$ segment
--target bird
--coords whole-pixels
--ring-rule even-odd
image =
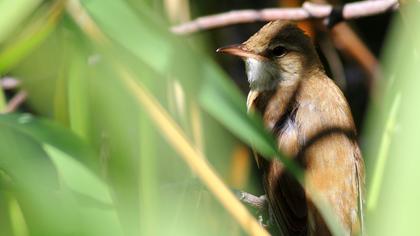
[[[332,232],[315,203],[314,196],[318,197],[329,206],[336,221],[340,225],[344,235],[355,235],[363,233],[363,213],[365,176],[364,163],[357,141],[356,130],[349,105],[343,93],[327,75],[317,53],[316,48],[310,37],[293,22],[277,20],[269,22],[247,40],[242,43],[219,48],[218,52],[234,55],[243,59],[250,89],[247,99],[248,111],[260,112],[265,128],[274,136],[279,149],[303,169],[303,179],[300,183],[278,159],[265,158],[260,155],[255,156],[257,165],[262,175],[262,182],[269,208],[280,235],[331,235]]]

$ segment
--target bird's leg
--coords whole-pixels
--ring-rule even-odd
[[[263,215],[266,215],[267,211],[267,202],[266,195],[256,196],[252,194],[242,191],[235,191],[236,194],[240,201],[257,210],[258,216],[258,220],[261,226],[266,227],[268,225],[264,224]]]

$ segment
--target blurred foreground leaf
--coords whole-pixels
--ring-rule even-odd
[[[29,115],[1,115],[0,120],[0,168],[4,173],[1,186],[15,196],[23,213],[24,219],[31,235],[66,235],[70,233],[80,235],[118,235],[122,233],[108,188],[96,175],[94,171],[82,163],[89,163],[92,158],[93,152],[72,134],[62,128],[43,120],[36,119]]]
[[[20,24],[39,6],[42,2],[42,0],[2,0],[0,3],[0,13],[1,17],[0,24],[0,43],[2,43],[13,31],[17,29]]]
[[[31,52],[45,40],[53,30],[59,21],[62,12],[64,8],[64,1],[60,0],[50,4],[45,8],[41,8],[33,18],[29,24],[24,27],[24,29],[7,42],[7,46],[0,51],[0,74],[7,72],[17,64],[21,60]],[[19,0],[21,3],[26,10],[34,10],[30,7],[40,1],[25,1]],[[18,15],[22,12],[14,12],[7,8],[3,8],[0,4],[0,9],[7,9],[7,12],[12,12],[16,15]],[[0,42],[1,40],[1,33],[3,32],[0,24]],[[3,22],[10,22],[11,18],[6,21],[0,21]],[[2,4],[9,1],[3,1]]]
[[[414,1],[402,6],[401,10],[402,20],[400,16],[395,17],[391,33],[384,56],[385,72],[388,79],[387,86],[382,99],[383,103],[381,113],[372,114],[372,120],[370,124],[373,129],[384,129],[384,133],[379,134],[386,140],[386,144],[380,147],[377,156],[368,156],[370,162],[374,163],[367,171],[372,171],[373,181],[369,186],[368,210],[367,219],[369,235],[419,235],[420,231],[418,227],[418,215],[420,211],[420,191],[418,187],[420,159],[420,141],[419,137],[420,131],[420,112],[418,106],[420,83],[420,60],[419,56],[420,42],[420,28],[411,26],[420,24],[420,5]],[[367,148],[368,153],[376,153],[368,150],[376,146]],[[385,118],[387,122],[377,122]],[[383,127],[379,127],[375,123],[380,123]],[[386,123],[390,124],[383,128]],[[397,108],[395,104],[400,104]]]
[[[256,149],[257,152],[268,158],[277,158],[300,180],[302,180],[302,175],[301,168],[289,159],[284,156],[279,150],[273,138],[264,127],[261,118],[255,113],[247,113],[245,100],[238,90],[232,83],[227,81],[224,75],[209,62],[203,69],[206,83],[200,93],[200,99],[201,103],[206,110],[208,112],[223,124],[229,130],[235,134],[245,142]]]

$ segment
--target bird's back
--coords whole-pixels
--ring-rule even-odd
[[[332,207],[343,227],[350,236],[360,229],[360,214],[363,180],[363,162],[358,145],[355,139],[356,135],[354,124],[349,107],[342,93],[332,81],[325,75],[322,70],[308,78],[302,79],[299,83],[281,84],[275,90],[261,92],[251,91],[248,97],[248,109],[256,109],[263,115],[264,123],[277,139],[279,148],[287,155],[296,160],[304,170],[304,190],[291,174],[286,172],[279,161],[268,161],[262,158],[257,158],[257,163],[264,173],[264,185],[271,209],[283,235],[328,235],[329,231],[319,213],[312,203],[310,196],[315,192]]]

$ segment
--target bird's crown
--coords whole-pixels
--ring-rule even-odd
[[[264,54],[265,51],[272,49],[278,46],[282,46],[295,51],[302,52],[306,53],[313,52],[314,48],[311,39],[298,27],[294,23],[287,21],[276,20],[268,23],[252,36],[245,42],[243,43],[245,48],[257,54]]]

